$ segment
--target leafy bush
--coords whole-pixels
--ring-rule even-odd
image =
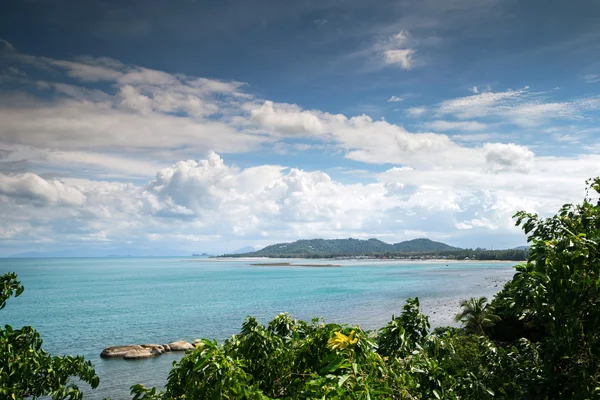
[[[357,327],[323,323],[315,319],[310,323],[293,320],[288,314],[280,314],[265,327],[249,316],[239,333],[220,345],[206,340],[187,354],[171,373],[165,391],[161,392],[138,385],[133,388],[134,399],[273,399],[413,399],[436,398],[452,399],[469,398],[478,399],[491,398],[495,392],[502,393],[507,398],[522,393],[520,384],[533,379],[528,372],[538,371],[536,353],[530,351],[528,342],[507,350],[498,347],[487,338],[467,334],[457,329],[455,333],[429,334],[428,318],[420,313],[418,299],[409,299],[400,315],[377,332],[366,332]],[[515,363],[522,365],[521,369],[515,368]]]
[[[562,207],[558,214],[550,218],[541,218],[537,215],[524,212],[517,213],[517,222],[529,236],[528,240],[531,245],[531,253],[528,261],[516,267],[517,273],[512,281],[508,283],[494,301],[503,318],[522,330],[522,334],[538,342],[542,359],[544,380],[536,388],[542,397],[588,399],[600,396],[600,272],[600,201],[591,199],[589,192],[600,194],[600,178],[588,181],[588,192],[582,204],[576,205],[567,204]]]

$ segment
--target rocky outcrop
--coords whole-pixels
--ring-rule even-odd
[[[128,352],[132,350],[143,350],[144,348],[139,345],[126,345],[124,346],[116,346],[108,347],[103,350],[100,355],[103,358],[113,358],[122,357]]]
[[[190,350],[195,348],[195,346],[185,341],[177,341],[169,344],[170,350],[173,351],[183,351]]]
[[[162,354],[166,351],[165,350],[163,345],[153,344],[143,344],[142,347],[149,350],[151,352],[156,355]]]
[[[157,354],[150,349],[142,348],[144,349],[132,349],[127,352],[123,357],[123,359],[128,360],[146,359],[149,358],[156,356]]]
[[[177,351],[187,351],[195,348],[196,340],[194,344],[184,341],[177,341],[172,343],[163,345],[155,344],[128,345],[122,346],[113,346],[105,348],[100,355],[103,358],[122,358],[128,360],[144,359],[157,356],[166,352]]]

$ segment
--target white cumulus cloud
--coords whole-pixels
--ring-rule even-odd
[[[514,171],[528,173],[534,166],[534,160],[535,156],[533,152],[526,147],[517,145],[512,143],[508,144],[494,143],[486,143],[483,147],[487,164],[489,170],[495,173],[505,171]]]
[[[600,107],[598,96],[553,102],[527,88],[495,92],[479,87],[474,95],[408,108],[405,112],[425,132],[365,115],[336,114],[253,97],[243,83],[167,73],[104,58],[80,57],[65,61],[19,54],[15,49],[8,56],[18,66],[47,71],[58,80],[35,80],[19,75],[18,82],[26,82],[26,88],[0,94],[0,239],[0,252],[8,253],[18,246],[137,241],[161,244],[209,243],[216,246],[238,240],[257,245],[309,237],[375,237],[392,242],[424,235],[442,240],[469,233],[476,240],[482,232],[499,235],[521,244],[523,238],[513,226],[512,213],[521,209],[550,214],[563,203],[580,199],[584,180],[596,174],[600,159],[588,142],[588,154],[554,156],[488,131],[507,122],[528,128],[555,119],[579,120]],[[267,165],[255,160],[243,169],[224,161],[232,154],[268,150],[273,154],[297,155],[299,151],[320,151],[331,155],[331,164],[345,156],[344,170],[331,165],[308,171],[285,165]],[[413,67],[412,49],[418,44],[406,31],[387,39],[369,53],[381,62],[385,51],[401,66]],[[349,171],[363,183],[346,183]],[[597,132],[588,131],[582,143]],[[539,131],[557,136],[557,131]],[[396,95],[389,102],[401,101]]]
[[[42,205],[50,205],[54,204],[63,205],[82,205],[85,201],[85,195],[75,187],[67,185],[56,179],[48,180],[44,179],[33,173],[27,173],[13,176],[10,175],[0,174],[0,195],[16,198],[25,203],[31,202],[38,203]]]
[[[409,70],[413,67],[414,63],[414,58],[415,50],[411,49],[390,49],[383,52],[385,62],[388,64],[398,65],[405,70]]]

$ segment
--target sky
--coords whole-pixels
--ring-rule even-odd
[[[311,238],[377,238],[389,243],[424,237],[461,247],[508,248],[527,243],[512,217],[520,209],[550,217],[564,204],[583,200],[586,179],[600,175],[600,3],[593,1],[444,0],[394,1],[321,0],[317,1],[211,1],[7,0],[0,7],[0,257],[23,252],[61,251],[74,254],[163,254],[199,252],[222,253],[246,246],[260,247],[279,242]]]

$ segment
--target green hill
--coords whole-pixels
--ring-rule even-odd
[[[231,255],[225,256],[248,257],[318,257],[372,255],[390,253],[411,253],[439,251],[456,251],[461,249],[427,239],[416,239],[393,244],[389,244],[376,239],[363,240],[350,238],[348,239],[334,239],[328,240],[322,239],[300,240],[289,243],[280,243],[268,246],[258,251],[247,253]]]
[[[433,241],[429,239],[424,238],[420,238],[407,241],[400,242],[392,245],[394,252],[420,252],[443,251],[449,251],[462,250],[459,248],[448,245],[444,243]]]

